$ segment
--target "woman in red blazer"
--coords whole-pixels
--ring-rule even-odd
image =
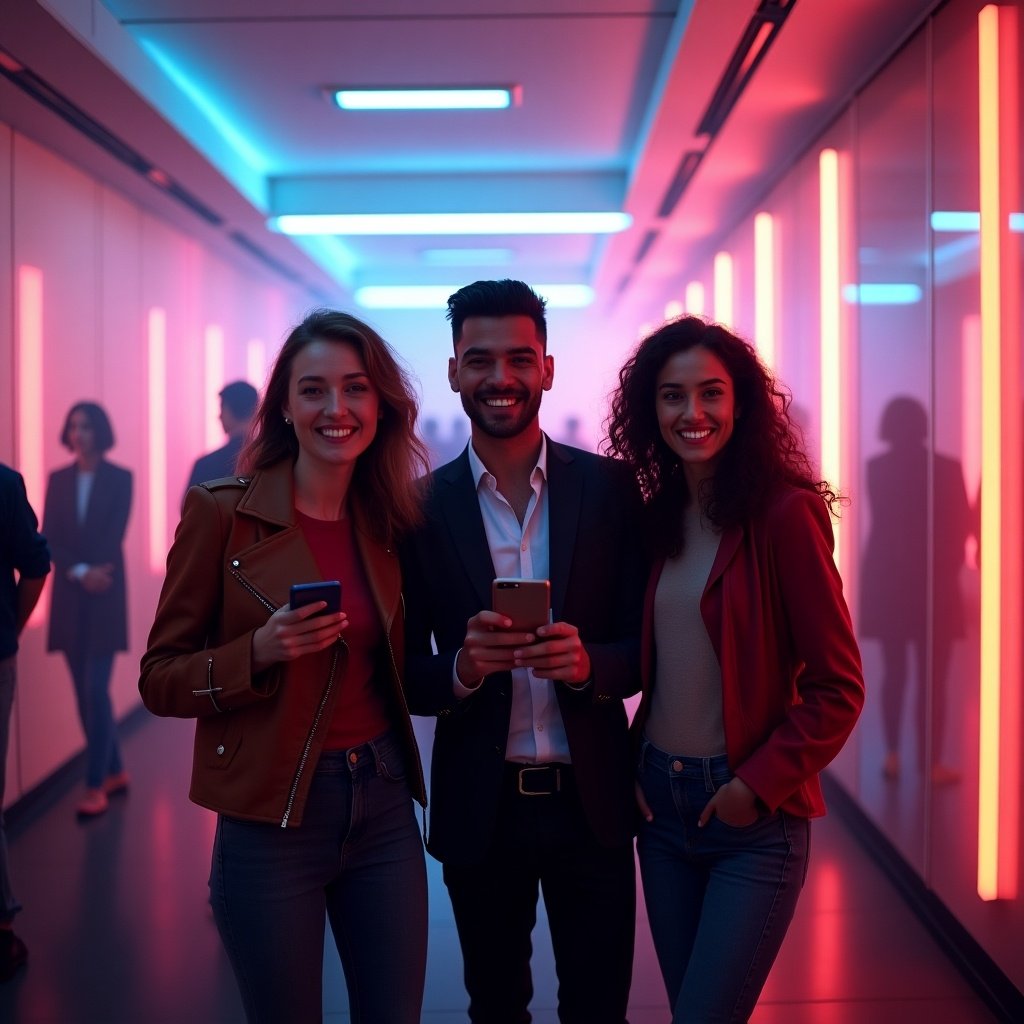
[[[621,371],[609,428],[610,448],[633,466],[645,495],[654,564],[645,602],[642,701],[632,727],[638,753],[638,801],[643,816],[638,849],[650,924],[675,1023],[748,1020],[792,918],[807,869],[810,819],[825,812],[817,774],[836,756],[856,722],[864,698],[860,657],[834,560],[830,513],[839,499],[826,482],[816,480],[788,414],[789,400],[749,346],[722,326],[686,316],[667,324],[643,341]]]

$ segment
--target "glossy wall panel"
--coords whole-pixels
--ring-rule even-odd
[[[176,228],[157,219],[29,139],[0,125],[0,237],[7,243],[0,253],[0,294],[14,314],[0,323],[0,458],[17,467],[26,440],[42,453],[38,471],[28,475],[29,495],[41,519],[46,475],[72,461],[58,439],[65,414],[76,400],[97,400],[110,414],[116,441],[108,459],[133,471],[133,502],[124,543],[127,569],[129,650],[115,657],[111,694],[118,716],[138,706],[137,671],[162,580],[162,568],[192,461],[208,447],[207,421],[222,383],[250,375],[249,342],[264,339],[264,362],[311,303],[307,296],[208,252]],[[19,677],[5,798],[7,805],[32,788],[82,748],[82,738],[64,658],[46,652],[48,587],[40,609],[22,635]],[[167,468],[158,481],[151,469],[149,312],[156,305],[167,312],[167,361],[159,382],[167,407],[156,439]],[[25,303],[39,293],[18,290],[27,273],[40,289],[41,341],[19,350],[19,326],[32,319]],[[165,529],[154,552],[149,530],[154,494],[159,495]],[[42,367],[41,387],[19,388],[21,370],[34,361]],[[206,358],[207,327],[220,331],[222,358],[211,364]],[[257,386],[263,385],[263,365],[251,373]]]

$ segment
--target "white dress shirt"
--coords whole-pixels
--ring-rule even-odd
[[[509,501],[498,491],[496,479],[486,468],[470,443],[468,454],[495,576],[540,579],[549,579],[549,518],[546,474],[547,438],[543,435],[537,463],[530,477],[532,493],[521,525]],[[512,708],[505,756],[507,760],[524,763],[571,762],[568,743],[553,681],[537,678],[530,668],[514,668],[512,672]],[[461,685],[456,675],[453,688],[457,697],[468,698],[476,691]]]

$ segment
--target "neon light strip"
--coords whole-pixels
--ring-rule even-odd
[[[683,315],[684,311],[683,303],[677,300],[671,300],[665,305],[664,312],[664,317],[666,321],[673,320]]]
[[[916,304],[922,300],[923,292],[920,286],[910,283],[863,283],[846,285],[842,290],[843,300],[850,304],[871,305],[903,305]]]
[[[220,405],[218,393],[225,383],[224,333],[219,325],[207,325],[204,336],[205,416],[205,444],[208,449],[217,448],[222,444],[223,428],[219,421]]]
[[[714,256],[713,274],[714,312],[715,320],[727,326],[732,326],[734,318],[734,272],[732,256],[726,252],[719,252]]]
[[[755,272],[755,340],[759,354],[765,365],[772,369],[776,366],[775,331],[774,230],[774,220],[771,214],[763,212],[756,214],[754,222]]]
[[[355,302],[366,309],[413,309],[444,308],[447,298],[461,286],[449,284],[445,285],[373,286],[357,288],[354,294]],[[535,291],[546,299],[549,308],[581,308],[590,304],[594,297],[593,289],[586,285],[572,284],[561,284],[547,285],[539,284],[533,286]]]
[[[981,454],[982,450],[981,429],[982,411],[981,386],[981,317],[972,313],[963,319],[961,330],[961,460],[967,494],[972,502],[979,491],[981,480]],[[965,561],[973,569],[979,568],[977,539],[973,536],[967,539],[965,550]]]
[[[247,344],[247,379],[260,391],[265,380],[267,370],[266,361],[266,344],[260,339],[255,338],[249,340]]]
[[[348,110],[437,110],[460,109],[506,109],[512,104],[512,91],[507,88],[483,88],[479,89],[391,89],[367,90],[344,89],[333,91],[334,100],[340,108]]]
[[[152,572],[159,574],[164,572],[168,538],[167,493],[166,342],[166,313],[163,309],[155,307],[149,310],[147,335],[148,415],[149,508],[149,565]]]
[[[936,232],[978,232],[980,228],[980,214],[969,211],[933,211],[930,220],[932,230]],[[1024,232],[1024,213],[1010,213],[1008,219],[1009,231],[1019,233]]]
[[[999,214],[1000,200],[998,10],[990,4],[979,12],[979,75],[981,336],[982,342],[982,467],[981,546],[984,553],[981,577],[981,630],[978,857],[977,891],[982,900],[998,899],[1000,724],[1000,672],[1002,660],[1001,597],[1002,590],[1001,537],[1002,474],[1001,427],[1001,323]]]
[[[684,293],[684,303],[686,312],[692,315],[700,316],[704,315],[706,310],[705,299],[705,290],[702,283],[694,281],[687,284]]]
[[[460,235],[483,234],[596,234],[621,232],[632,224],[631,214],[614,211],[595,212],[451,213],[325,214],[297,214],[272,217],[266,222],[271,229],[288,235]]]
[[[820,446],[822,475],[837,491],[841,486],[841,433],[842,411],[841,349],[839,162],[835,149],[825,149],[819,155],[820,195],[820,412],[821,433]],[[840,566],[840,523],[835,523],[835,562]]]
[[[20,265],[17,274],[17,456],[17,468],[24,478],[28,498],[36,512],[41,516],[45,487],[43,436],[43,386],[44,376],[43,353],[43,274],[41,269],[28,265]],[[47,587],[32,613],[27,625],[36,627],[48,619],[49,591]]]

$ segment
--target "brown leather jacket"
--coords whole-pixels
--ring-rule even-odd
[[[295,520],[291,464],[280,463],[249,478],[232,477],[190,488],[169,557],[166,576],[146,651],[141,663],[140,691],[145,706],[156,715],[197,718],[190,798],[198,804],[233,817],[290,827],[300,825],[313,771],[319,757],[347,661],[347,646],[341,641],[321,653],[304,657],[303,685],[282,685],[283,668],[280,664],[254,676],[251,664],[252,633],[289,599],[290,584],[318,580],[321,574]],[[397,553],[373,541],[357,522],[356,540],[386,638],[377,678],[404,747],[410,791],[423,806],[426,802],[422,770],[399,673],[404,662],[404,613]]]

